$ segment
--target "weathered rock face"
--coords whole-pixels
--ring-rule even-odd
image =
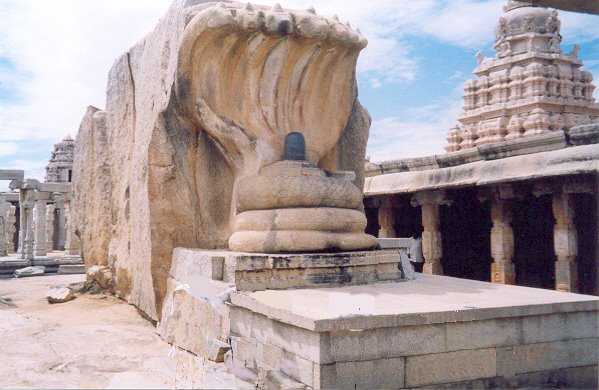
[[[284,136],[294,131],[301,131],[306,141],[306,159],[314,166],[331,172],[349,170],[356,171],[355,185],[359,188],[363,182],[363,161],[371,118],[358,102],[355,75],[356,60],[366,41],[344,24],[317,16],[311,11],[289,11],[230,2],[219,3],[189,0],[177,0],[153,32],[116,61],[109,75],[106,111],[86,114],[77,143],[74,172],[75,222],[86,264],[107,264],[113,270],[115,291],[155,319],[159,316],[173,247],[227,248],[237,212],[237,183],[260,172],[262,168],[283,159]],[[367,245],[371,245],[369,238],[361,237]],[[359,226],[360,217],[352,219]]]
[[[106,113],[94,107],[89,107],[82,121],[76,142],[73,174],[77,181],[74,185],[76,189],[73,195],[71,216],[73,232],[86,244],[84,260],[87,265],[106,265],[108,261],[108,250],[111,234],[111,190],[112,184],[108,145],[108,137],[106,123]]]

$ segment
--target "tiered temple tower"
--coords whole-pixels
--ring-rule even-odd
[[[48,183],[67,183],[72,181],[72,174],[75,142],[69,135],[60,142],[55,145],[49,162],[46,168],[46,176],[45,181]]]
[[[487,59],[479,53],[477,57],[478,66],[474,73],[478,77],[465,83],[464,112],[459,119],[459,124],[449,132],[447,152],[454,152],[471,148],[484,144],[493,143],[555,131],[567,131],[574,126],[591,123],[599,118],[599,106],[593,97],[594,89],[592,73],[580,69],[583,65],[578,57],[579,49],[578,44],[569,55],[563,53],[561,47],[562,37],[560,33],[561,25],[557,11],[534,6],[527,2],[509,1],[504,8],[505,14],[501,17],[496,31],[495,58]]]

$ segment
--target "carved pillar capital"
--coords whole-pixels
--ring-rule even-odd
[[[444,191],[422,191],[424,192],[419,192],[413,195],[411,202],[412,206],[415,207],[426,205],[451,205],[452,201],[447,197],[447,193]]]

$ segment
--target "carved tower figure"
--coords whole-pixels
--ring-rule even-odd
[[[446,151],[453,152],[468,149],[479,145],[498,142],[555,131],[566,131],[573,126],[590,123],[599,118],[599,107],[593,96],[594,89],[592,73],[581,70],[582,63],[578,58],[578,48],[569,54],[563,54],[561,47],[561,24],[557,11],[534,6],[528,1],[509,1],[504,8],[505,14],[500,18],[496,31],[496,58],[480,60],[474,74],[478,77],[465,83],[464,112],[460,118],[458,126],[450,131]]]

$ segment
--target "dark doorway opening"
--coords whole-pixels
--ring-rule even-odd
[[[597,276],[598,266],[596,257],[597,245],[597,205],[595,195],[591,194],[577,194],[573,196],[575,201],[575,217],[574,222],[577,230],[578,242],[578,255],[577,259],[578,271],[578,292],[582,294],[599,295]]]
[[[443,246],[443,253],[442,264],[445,275],[461,278],[484,281],[490,281],[491,269],[490,233],[492,226],[489,202],[481,203],[478,198],[476,190],[460,190],[450,195],[454,203],[450,206],[441,206],[441,227]]]
[[[365,214],[367,219],[366,234],[369,234],[378,237],[380,226],[378,220],[378,206],[376,200],[373,198],[365,198],[364,201]]]
[[[536,198],[530,197],[513,203],[513,227],[515,246],[514,262],[516,271],[516,284],[524,286],[549,289],[555,289],[555,263],[556,259],[554,247],[554,222],[551,195],[547,195]]]
[[[396,195],[394,201],[394,205],[395,223],[394,228],[398,238],[410,238],[421,234],[422,230],[421,211],[421,207],[412,207],[411,200],[412,195]]]

